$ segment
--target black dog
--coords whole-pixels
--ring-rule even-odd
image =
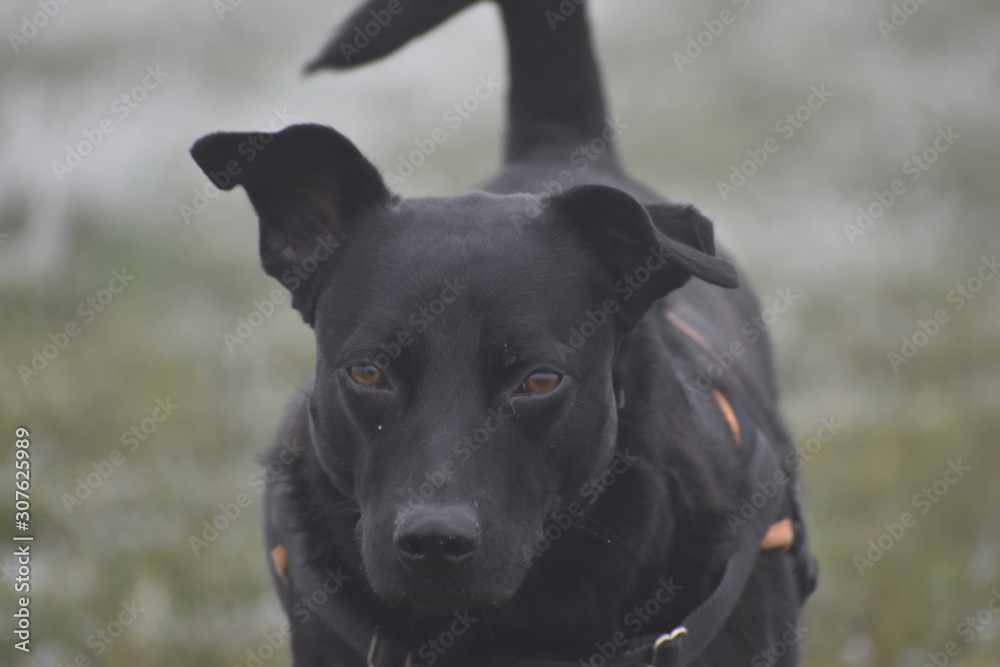
[[[481,190],[449,198],[400,199],[388,190],[378,172],[346,138],[326,126],[298,125],[275,134],[214,134],[197,141],[192,151],[198,164],[219,188],[245,187],[259,218],[263,269],[290,288],[294,306],[316,333],[316,368],[303,397],[292,407],[270,456],[271,468],[282,472],[267,488],[266,535],[274,579],[289,618],[296,666],[498,665],[796,665],[800,607],[815,583],[796,492],[797,459],[777,415],[775,377],[766,339],[734,350],[742,328],[760,309],[730,262],[716,255],[711,223],[692,207],[668,203],[624,174],[615,153],[616,121],[607,117],[581,0],[500,0],[510,42],[511,88],[505,165]],[[353,65],[381,57],[475,0],[374,0],[357,12],[311,68]]]

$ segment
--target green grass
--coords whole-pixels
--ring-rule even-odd
[[[282,619],[267,577],[260,533],[260,498],[248,482],[290,396],[312,362],[311,336],[288,305],[281,306],[247,342],[230,354],[221,337],[275,288],[250,254],[224,253],[216,243],[230,232],[204,230],[186,235],[115,230],[103,231],[80,219],[71,254],[55,276],[4,290],[5,350],[11,365],[25,363],[56,329],[77,316],[76,305],[106,285],[112,270],[125,267],[137,277],[25,388],[14,373],[3,390],[5,434],[24,424],[32,431],[35,544],[33,610],[37,631],[35,655],[63,665],[81,653],[104,665],[242,665]],[[805,466],[803,477],[813,544],[822,566],[820,589],[808,606],[807,664],[923,664],[915,657],[960,640],[964,665],[991,666],[999,647],[994,625],[967,645],[954,629],[966,617],[984,607],[997,583],[1000,527],[989,509],[1000,506],[1000,453],[996,440],[1000,428],[994,372],[1000,364],[996,319],[1000,290],[986,291],[895,375],[885,356],[909,325],[906,315],[852,333],[851,322],[883,318],[883,303],[894,304],[914,322],[937,303],[929,287],[888,280],[877,291],[849,304],[837,301],[837,290],[815,291],[794,313],[796,334],[778,351],[791,422],[805,441],[825,415],[845,424]],[[906,510],[916,514],[917,523],[861,577],[852,559]],[[950,460],[960,459],[973,468],[924,515],[913,505],[912,496],[941,477]],[[250,498],[250,506],[196,557],[188,541],[242,492]],[[121,443],[121,435],[150,416],[159,398],[180,406],[132,453]],[[88,637],[113,622],[132,599],[145,610],[100,657]],[[124,460],[82,503],[68,511],[64,499],[116,449]],[[266,664],[288,664],[285,651]],[[10,664],[11,648],[4,644],[2,662]],[[13,476],[9,456],[1,474]]]

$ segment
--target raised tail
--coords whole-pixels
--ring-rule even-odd
[[[603,91],[587,25],[585,0],[496,0],[501,7],[507,34],[510,77],[509,114],[505,158],[507,162],[519,161],[540,150],[579,146],[600,136],[606,125],[606,111]],[[340,69],[360,65],[379,59],[461,11],[478,0],[369,0],[344,23],[320,55],[307,66],[307,71],[329,68]],[[610,145],[603,158],[616,163],[614,147]]]

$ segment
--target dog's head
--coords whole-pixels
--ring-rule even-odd
[[[477,192],[450,198],[400,199],[389,193],[376,170],[346,138],[324,126],[302,125],[274,134],[215,134],[201,139],[191,151],[199,165],[219,188],[245,187],[260,219],[260,250],[264,269],[291,290],[294,306],[316,333],[317,359],[309,412],[315,451],[331,483],[358,506],[361,519],[345,548],[359,549],[370,584],[381,598],[433,613],[507,600],[517,590],[531,562],[530,549],[547,516],[580,500],[580,487],[608,465],[616,453],[617,415],[613,366],[618,344],[655,301],[694,276],[725,287],[737,284],[734,267],[714,256],[711,224],[692,208],[667,205],[645,207],[623,192],[606,186],[581,186],[544,202],[534,195],[499,196]]]

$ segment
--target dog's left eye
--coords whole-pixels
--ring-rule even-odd
[[[554,390],[560,383],[562,378],[559,374],[551,372],[536,372],[528,376],[524,381],[520,387],[520,392],[527,394],[542,394]]]
[[[362,386],[369,387],[384,387],[388,384],[387,379],[384,374],[378,367],[373,364],[361,364],[348,368],[348,373],[353,381]]]

